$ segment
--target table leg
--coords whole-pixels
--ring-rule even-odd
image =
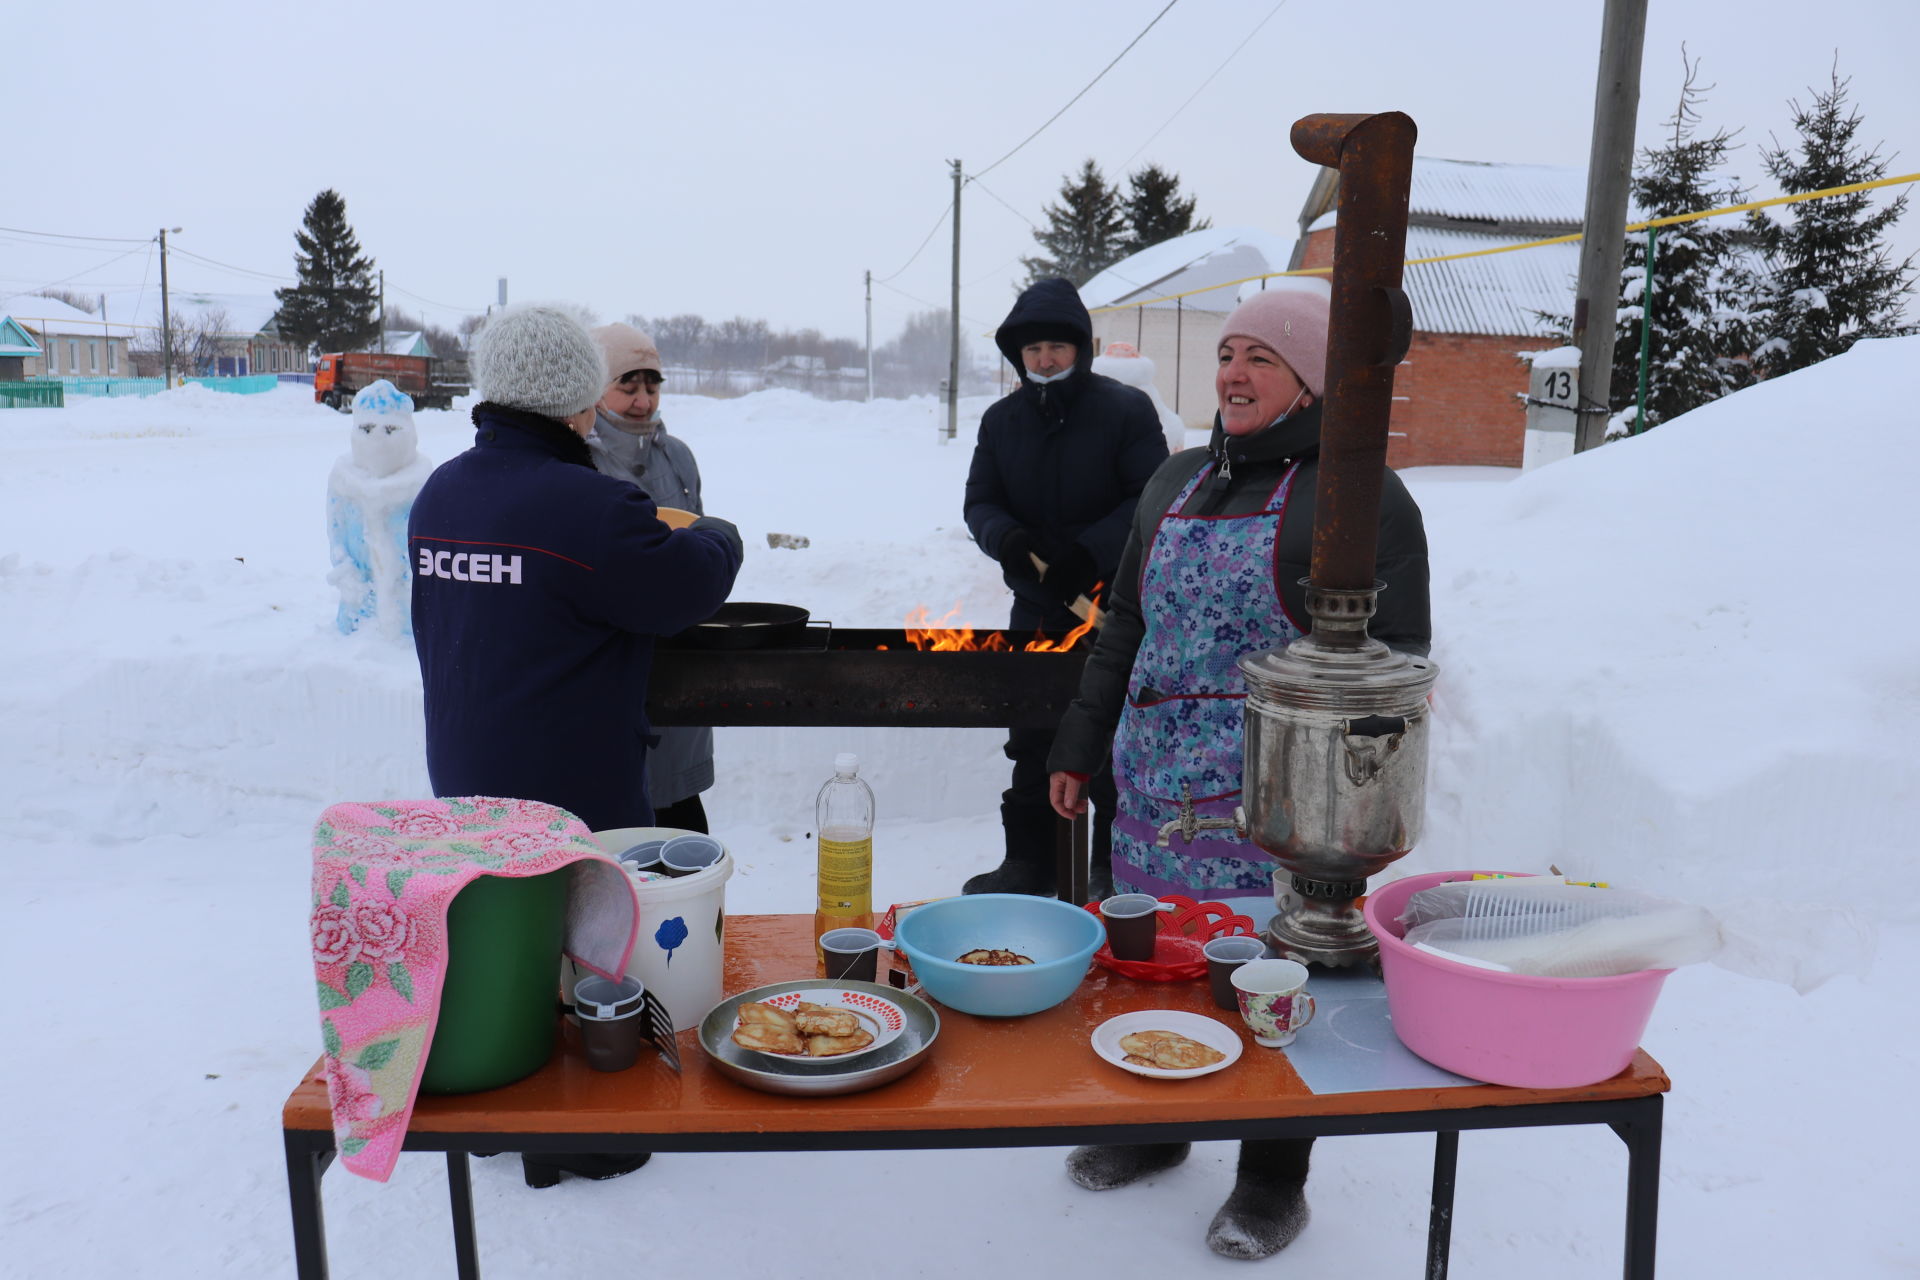
[[[1090,835],[1089,815],[1083,812],[1072,821],[1072,894],[1070,901],[1075,905],[1083,904],[1089,897],[1090,857],[1089,851]]]
[[[465,1151],[448,1151],[446,1157],[456,1260],[456,1273],[460,1280],[479,1280],[469,1158]]]
[[[283,1129],[294,1243],[294,1256],[298,1280],[328,1280],[328,1271],[321,1190],[321,1180],[335,1153],[333,1145],[317,1146],[309,1134]]]
[[[1056,819],[1056,867],[1055,884],[1057,897],[1078,906],[1086,901],[1088,892],[1089,864],[1089,829],[1087,816],[1083,814],[1072,820]]]
[[[1458,1141],[1458,1131],[1437,1131],[1430,1205],[1430,1215],[1425,1280],[1444,1280],[1448,1273],[1456,1176]]]
[[[1626,1280],[1653,1280],[1655,1273],[1660,1161],[1663,1117],[1663,1096],[1656,1094],[1643,1099],[1634,1109],[1639,1113],[1635,1118],[1610,1125],[1628,1146],[1629,1159],[1624,1274]]]

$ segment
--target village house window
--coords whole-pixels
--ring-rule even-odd
[[[99,371],[99,362],[98,341],[89,339],[88,343],[89,357],[89,372],[97,375]]]
[[[108,373],[117,375],[119,366],[118,355],[118,349],[114,341],[109,339],[107,343]]]
[[[43,336],[41,340],[44,353],[44,375],[53,376],[57,369],[57,346],[52,339]]]
[[[70,374],[75,374],[79,373],[78,339],[69,339],[67,366]]]

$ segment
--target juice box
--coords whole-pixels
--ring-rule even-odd
[[[940,898],[934,898],[893,904],[888,908],[880,922],[874,927],[883,939],[892,940],[901,921],[912,911],[931,902],[944,900]],[[892,972],[883,980],[900,989],[913,991],[917,986],[908,957],[902,952],[896,950],[889,953]]]

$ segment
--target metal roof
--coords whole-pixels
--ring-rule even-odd
[[[1410,218],[1430,217],[1498,223],[1522,222],[1564,226],[1568,230],[1577,229],[1584,217],[1586,178],[1584,167],[1476,162],[1415,156],[1410,193]]]
[[[1292,241],[1254,227],[1213,227],[1191,232],[1145,249],[1101,271],[1078,289],[1083,303],[1090,309],[1188,292],[1285,269]],[[1204,296],[1185,299],[1185,307],[1229,312],[1235,304],[1234,293],[1222,290],[1215,299]],[[1152,303],[1157,308],[1173,309],[1175,302]]]
[[[1533,315],[1536,311],[1570,314],[1579,267],[1579,241],[1458,260],[1407,266],[1402,283],[1410,298],[1414,325],[1418,331],[1516,336],[1547,336],[1549,330]],[[1412,225],[1408,231],[1406,253],[1409,259],[1444,256],[1521,242],[1519,237]]]

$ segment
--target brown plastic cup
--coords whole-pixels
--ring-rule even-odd
[[[590,1068],[601,1071],[621,1071],[632,1067],[638,1059],[645,1014],[643,985],[634,978],[611,980],[594,976],[582,980],[575,986],[575,1008],[581,1031],[582,1046]]]
[[[1158,913],[1163,904],[1155,897],[1142,893],[1129,893],[1106,898],[1098,906],[1105,925],[1111,953],[1116,960],[1150,961],[1154,955],[1158,930]]]
[[[1264,942],[1259,938],[1241,935],[1212,938],[1202,948],[1206,960],[1210,989],[1216,1006],[1225,1010],[1238,1010],[1238,1000],[1232,981],[1232,973],[1246,962],[1263,957],[1266,950]]]
[[[874,982],[877,976],[879,951],[889,946],[875,930],[854,927],[829,930],[820,936],[819,943],[825,963],[825,976],[828,980]]]

